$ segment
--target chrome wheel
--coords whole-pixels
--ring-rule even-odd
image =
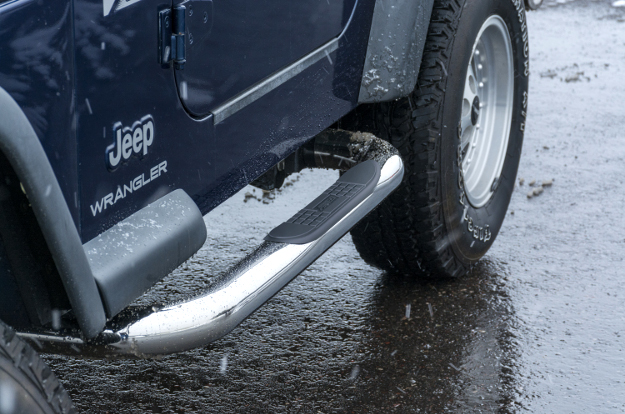
[[[501,17],[494,15],[487,19],[481,28],[474,44],[467,72],[462,103],[462,112],[460,126],[460,143],[461,165],[465,193],[472,206],[476,208],[482,207],[488,202],[495,190],[502,170],[508,145],[513,106],[514,84],[514,73],[511,38],[507,27]]]

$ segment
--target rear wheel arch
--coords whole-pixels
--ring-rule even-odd
[[[0,319],[17,329],[27,329],[32,326],[42,326],[51,322],[52,309],[70,309],[69,304],[55,266],[28,200],[21,188],[20,182],[13,169],[4,154],[0,153]]]
[[[80,327],[86,337],[95,337],[102,329],[106,321],[103,305],[77,230],[66,202],[48,159],[39,140],[30,123],[17,103],[4,89],[0,88],[0,107],[4,109],[0,115],[0,152],[14,174],[27,198],[39,228],[55,264]]]

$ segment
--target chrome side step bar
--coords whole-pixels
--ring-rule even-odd
[[[83,340],[80,336],[65,332],[20,333],[21,337],[29,340],[43,352],[96,357],[132,357],[147,358],[184,351],[203,346],[224,336],[273,296],[347,233],[356,224],[383,201],[402,181],[404,170],[403,163],[396,150],[387,143],[368,134],[359,134],[348,144],[352,162],[361,162],[373,158],[380,166],[377,182],[368,196],[348,211],[324,233],[313,241],[298,244],[270,241],[265,241],[255,250],[224,274],[218,277],[204,293],[187,301],[158,308],[139,310],[128,309],[109,323],[106,330],[93,340]],[[335,156],[326,153],[320,155],[319,161],[325,165]]]

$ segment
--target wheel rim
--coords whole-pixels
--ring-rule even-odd
[[[476,208],[484,206],[493,195],[500,177],[506,154],[510,132],[513,104],[514,69],[513,65],[512,46],[509,32],[505,23],[499,16],[491,16],[485,22],[479,32],[473,47],[466,78],[463,97],[460,127],[460,159],[465,193],[469,202]]]

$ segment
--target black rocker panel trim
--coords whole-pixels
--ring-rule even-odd
[[[373,192],[380,177],[380,166],[376,161],[370,160],[357,165],[346,172],[329,188],[312,202],[288,220],[274,229],[264,238],[268,241],[295,244],[304,244],[314,241],[326,232]]]

